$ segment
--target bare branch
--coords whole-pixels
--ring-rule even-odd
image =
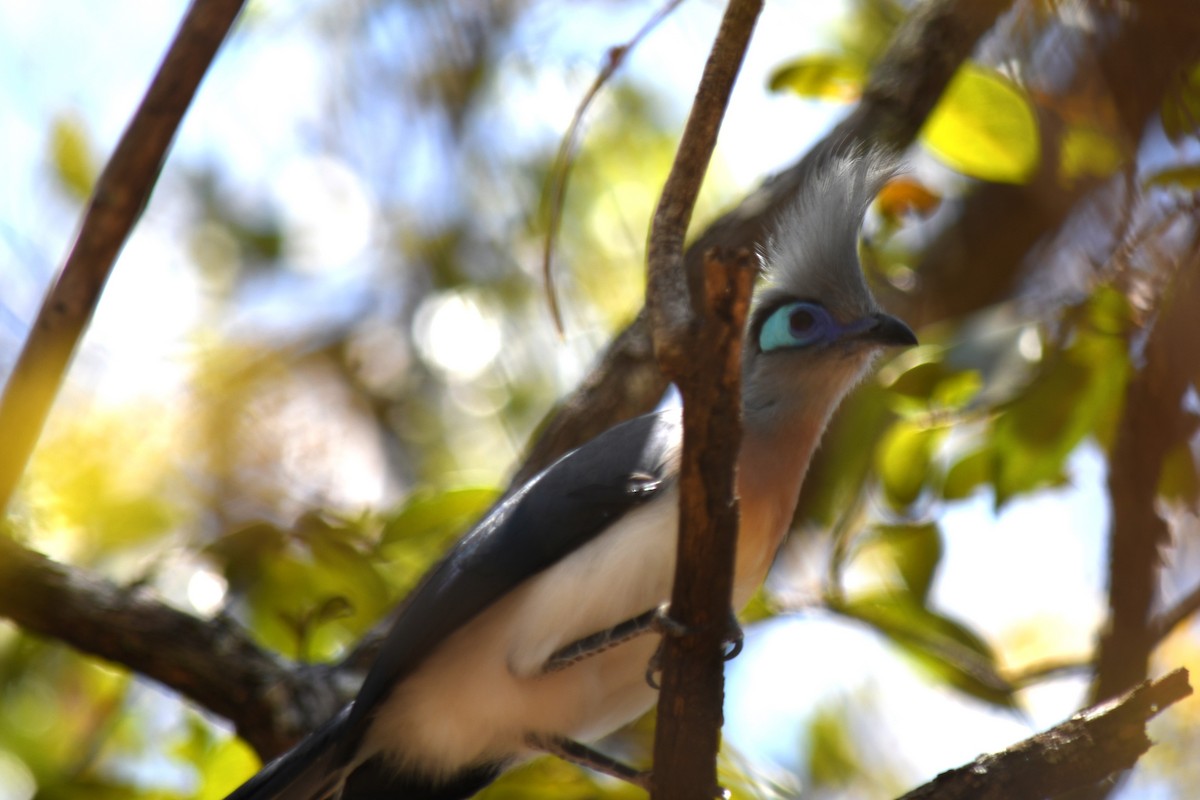
[[[1146,676],[1152,649],[1158,641],[1158,629],[1152,617],[1152,605],[1157,594],[1161,552],[1170,535],[1165,521],[1156,511],[1159,477],[1168,452],[1190,434],[1191,416],[1182,406],[1200,352],[1193,327],[1200,312],[1200,257],[1193,257],[1176,275],[1173,294],[1168,295],[1144,349],[1144,364],[1128,385],[1109,468],[1108,487],[1112,505],[1108,585],[1110,614],[1107,628],[1101,637],[1093,699],[1098,701],[1126,690]]]
[[[900,800],[1022,800],[1054,797],[1077,788],[1097,783],[1117,772],[1131,768],[1152,744],[1145,731],[1147,722],[1165,708],[1192,694],[1187,671],[1181,668],[1155,681],[1147,681],[1119,698],[1079,713],[1060,725],[1038,734],[1002,752],[983,756],[968,764],[941,774],[933,781],[903,796]]]
[[[703,298],[693,298],[684,266],[683,245],[696,199],[713,152],[725,110],[762,6],[762,0],[730,0],[708,59],[674,161],[655,214],[648,243],[647,308],[657,360],[664,373],[677,382],[683,397],[684,421],[678,544],[670,614],[686,633],[664,638],[662,687],[655,741],[653,797],[709,798],[717,794],[716,764],[722,718],[723,686],[723,646],[728,633],[738,521],[733,475],[740,441],[740,370],[741,342],[755,271],[750,251],[705,254]]]
[[[705,353],[690,374],[679,377],[684,406],[684,441],[680,482],[680,529],[670,614],[689,634],[664,639],[662,689],[659,700],[654,757],[654,797],[712,797],[716,789],[716,759],[722,722],[724,644],[728,637],[739,514],[734,488],[734,470],[740,442],[740,381],[741,345],[757,262],[748,250],[732,253],[714,253],[705,261],[707,312],[692,343],[693,352]]]
[[[157,73],[97,183],[77,237],[56,282],[46,298],[0,399],[0,430],[6,444],[0,452],[0,513],[6,508],[25,469],[76,346],[92,316],[113,265],[130,232],[147,203],[180,122],[210,64],[243,5],[244,0],[195,0],[184,18]]]
[[[203,620],[169,606],[143,587],[123,588],[81,570],[59,564],[18,545],[5,535],[0,535],[0,612],[27,631],[66,642],[78,650],[130,668],[174,690],[190,700],[236,723],[239,734],[262,754],[278,753],[335,712],[345,700],[335,697],[326,668],[296,666],[256,646],[239,626],[223,619]]]

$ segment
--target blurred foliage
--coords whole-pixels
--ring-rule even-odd
[[[1018,86],[999,73],[966,62],[959,70],[926,123],[922,133],[925,144],[953,169],[981,180],[1005,183],[1021,183],[1027,181],[1040,162],[1039,132],[1034,112],[1027,98]]]
[[[552,334],[537,273],[546,215],[540,201],[560,133],[604,49],[622,39],[595,22],[620,13],[637,20],[655,4],[597,0],[564,12],[526,1],[331,3],[254,4],[227,56],[245,81],[271,59],[305,52],[304,111],[263,133],[237,119],[238,148],[182,151],[174,157],[121,271],[150,263],[136,302],[115,287],[111,314],[156,321],[106,340],[103,314],[40,447],[10,524],[34,547],[122,582],[143,584],[200,615],[231,614],[263,645],[299,662],[341,658],[494,499],[538,421],[642,302],[642,244],[690,94],[660,76],[673,54],[618,76],[594,109],[570,185],[554,267],[568,325],[565,342]],[[930,320],[917,347],[896,356],[844,404],[805,486],[797,527],[821,554],[819,586],[804,601],[886,641],[933,685],[1004,712],[1029,702],[1012,657],[1059,657],[1052,634],[1027,647],[939,604],[938,581],[948,562],[944,513],[984,497],[997,513],[1071,483],[1073,459],[1085,448],[1110,453],[1125,394],[1159,307],[1194,251],[1200,66],[1182,68],[1147,132],[1120,133],[1112,103],[1095,92],[1090,56],[1072,36],[1080,14],[1119,14],[1032,2],[999,32],[996,48],[963,67],[922,134],[927,154],[882,194],[862,252],[871,278],[918,312],[945,290],[922,271],[925,248],[961,222],[964,208],[1003,182],[1010,186],[1099,187],[1020,264],[1021,283],[969,316]],[[39,798],[218,798],[257,767],[257,758],[224,727],[122,671],[21,634],[0,624],[0,800]],[[863,731],[881,726],[875,703],[821,702],[800,724],[808,748],[779,782],[758,761],[726,749],[720,773],[735,797],[882,797],[904,778],[873,756]],[[817,52],[782,54],[768,87],[826,103],[852,101],[909,7],[889,0],[856,0]],[[57,104],[41,118],[48,227],[69,229],[98,176],[109,121]],[[636,797],[641,793],[549,758],[507,773],[484,797]],[[1173,787],[1194,786],[1196,705],[1163,716],[1146,780]],[[1199,490],[1195,438],[1172,445],[1157,484],[1162,507],[1194,520]],[[803,577],[783,567],[746,612],[747,624],[780,612]],[[717,156],[693,231],[750,188],[733,184]],[[644,763],[653,729],[648,717],[605,744],[633,763]],[[1161,649],[1163,664],[1200,663],[1194,629],[1180,630]],[[179,267],[177,296],[160,296],[149,278]],[[961,232],[962,269],[972,274],[975,231]],[[1024,624],[1045,631],[1067,624],[1050,609]],[[1119,29],[1123,20],[1105,15],[1085,29]],[[1200,570],[1185,560],[1181,584],[1194,585]],[[1194,546],[1195,530],[1181,527],[1178,547]],[[576,12],[595,25],[582,32],[566,18]],[[9,265],[5,281],[30,280]],[[40,261],[57,259],[54,238]]]

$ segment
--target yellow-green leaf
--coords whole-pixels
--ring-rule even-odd
[[[817,54],[803,57],[777,68],[770,76],[768,86],[773,92],[789,91],[805,97],[848,102],[858,98],[867,77],[867,69],[865,64],[843,55]]]
[[[942,497],[947,500],[961,500],[967,498],[980,486],[991,480],[993,455],[989,447],[984,447],[965,456],[956,462],[948,469],[942,488]]]
[[[49,147],[51,160],[56,176],[64,188],[75,198],[85,200],[90,196],[99,171],[89,136],[81,120],[73,115],[60,115],[51,123]]]
[[[1187,164],[1159,171],[1147,178],[1146,185],[1153,186],[1177,187],[1189,191],[1200,189],[1200,164]]]
[[[984,640],[963,624],[917,603],[915,598],[907,594],[877,593],[830,605],[832,611],[861,621],[873,627],[909,654],[934,679],[969,695],[1001,707],[1014,707],[1013,686],[999,673],[994,653]]]
[[[1200,479],[1197,474],[1197,465],[1189,443],[1185,441],[1176,444],[1166,455],[1161,468],[1157,493],[1166,501],[1190,508],[1194,506],[1200,496]]]
[[[1024,183],[1032,176],[1040,161],[1040,140],[1034,110],[1026,94],[1014,83],[1000,74],[968,62],[961,67],[923,128],[922,138],[926,146],[951,167],[971,177],[1001,183]]]
[[[1164,101],[1161,115],[1163,128],[1166,135],[1174,144],[1180,144],[1182,140],[1196,135],[1200,130],[1200,64],[1196,64],[1184,75],[1167,95]]]
[[[1064,181],[1071,182],[1081,178],[1094,177],[1105,177],[1116,171],[1124,161],[1125,156],[1119,144],[1114,138],[1091,126],[1072,125],[1067,130],[1063,138],[1060,159],[1059,175]]]
[[[905,508],[917,499],[929,476],[936,447],[944,433],[943,429],[926,427],[910,420],[898,420],[886,433],[876,449],[875,466],[888,500],[897,508]]]
[[[856,776],[861,775],[864,767],[859,756],[854,736],[851,732],[846,709],[835,706],[818,708],[809,725],[807,764],[813,783],[820,787],[835,787],[848,785]]]

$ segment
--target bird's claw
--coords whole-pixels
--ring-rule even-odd
[[[664,636],[680,637],[692,632],[691,628],[670,617],[668,604],[664,604],[655,611],[652,623],[653,628]],[[730,609],[725,634],[724,643],[727,648],[722,657],[726,661],[736,658],[744,649],[744,633],[732,609]],[[656,690],[661,688],[657,676],[662,670],[663,645],[661,641],[648,663],[644,679],[650,687]]]

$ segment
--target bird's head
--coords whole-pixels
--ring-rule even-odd
[[[795,201],[781,213],[763,254],[765,285],[758,291],[750,318],[743,360],[744,417],[747,430],[774,428],[800,416],[821,428],[841,399],[865,374],[875,356],[885,347],[915,345],[916,337],[905,323],[881,311],[866,285],[858,257],[858,239],[867,206],[896,169],[892,159],[876,149],[829,153],[815,159]]]

